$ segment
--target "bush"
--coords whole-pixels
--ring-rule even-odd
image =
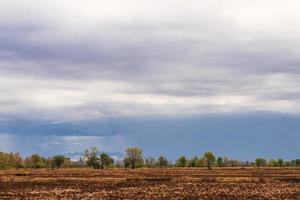
[[[31,168],[41,168],[46,166],[46,159],[38,154],[34,154],[26,158],[24,162],[25,162],[25,166]]]

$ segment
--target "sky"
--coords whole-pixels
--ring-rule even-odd
[[[182,1],[178,0],[109,0],[54,0],[50,1],[30,0],[2,0],[0,7],[0,151],[18,151],[25,156],[35,152],[48,156],[62,153],[74,158],[80,156],[84,149],[94,146],[115,156],[122,157],[126,146],[140,146],[144,151],[145,156],[162,154],[174,159],[182,154],[190,156],[199,155],[208,150],[220,155],[240,159],[253,159],[258,156],[273,158],[281,157],[289,159],[300,157],[300,146],[295,143],[300,140],[300,12],[300,2],[289,0],[213,0],[209,1],[199,0]]]

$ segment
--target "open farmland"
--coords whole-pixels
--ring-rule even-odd
[[[300,199],[300,169],[292,168],[276,168],[255,169],[251,168],[241,169],[235,168],[206,170],[206,169],[173,168],[167,169],[123,169],[95,170],[83,168],[78,168],[74,169],[61,169],[57,170],[41,169],[0,170],[0,199],[141,199],[145,200],[150,199],[223,199]]]
[[[300,169],[291,169],[215,169],[210,171],[203,169],[142,169],[130,170],[122,169],[102,170],[80,169],[62,169],[58,170],[36,169],[4,170],[0,171],[1,182],[0,183],[0,195],[1,199],[153,199],[259,199],[300,199]]]

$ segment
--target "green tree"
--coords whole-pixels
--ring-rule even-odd
[[[267,164],[268,167],[278,167],[279,165],[278,160],[277,160],[272,159],[268,161]]]
[[[184,156],[180,156],[176,162],[176,166],[179,167],[186,167],[187,161],[186,157]]]
[[[203,156],[203,157],[206,162],[206,164],[209,170],[211,170],[211,166],[215,161],[216,159],[213,153],[211,152],[205,152]]]
[[[66,159],[65,156],[61,155],[55,155],[51,160],[51,164],[52,168],[56,167],[59,168],[63,165]]]
[[[125,157],[123,161],[125,169],[126,168],[128,168],[131,164],[130,159],[127,157]]]
[[[97,147],[91,147],[89,151],[88,149],[84,151],[84,158],[85,156],[87,166],[91,167],[95,169],[99,169],[100,165],[100,159],[98,157],[99,151]]]
[[[45,167],[46,165],[46,159],[41,156],[38,154],[34,154],[26,158],[24,162],[25,162],[25,166],[27,167],[34,168],[38,168]]]
[[[218,157],[217,160],[217,165],[218,167],[222,167],[223,165],[223,158],[222,157]]]
[[[199,160],[197,156],[195,156],[189,160],[189,167],[197,167],[199,164]]]
[[[284,160],[279,158],[277,161],[279,167],[283,167]]]
[[[104,168],[108,169],[109,166],[114,163],[113,157],[112,159],[107,153],[102,153],[100,156],[100,164],[102,169]]]
[[[0,168],[5,168],[14,167],[18,168],[23,167],[23,160],[20,154],[18,153],[12,153],[0,152]]]
[[[259,158],[261,157],[255,159],[255,163],[256,167],[260,168],[261,167],[266,165],[266,160],[263,158]]]
[[[142,164],[143,162],[143,153],[141,149],[137,147],[128,147],[126,150],[126,155],[125,159],[130,163],[132,169],[135,169],[138,164]]]
[[[158,160],[158,163],[160,168],[167,167],[168,166],[168,162],[167,158],[161,155]]]

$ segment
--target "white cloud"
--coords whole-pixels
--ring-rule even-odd
[[[8,116],[57,120],[77,120],[111,116],[139,114],[168,113],[234,112],[249,111],[266,111],[299,113],[300,90],[299,83],[299,57],[300,29],[297,25],[300,15],[297,9],[300,5],[297,1],[270,0],[254,1],[178,1],[122,0],[102,1],[96,0],[86,1],[57,0],[46,2],[36,0],[0,1],[0,78],[0,98],[0,112],[3,117]]]

